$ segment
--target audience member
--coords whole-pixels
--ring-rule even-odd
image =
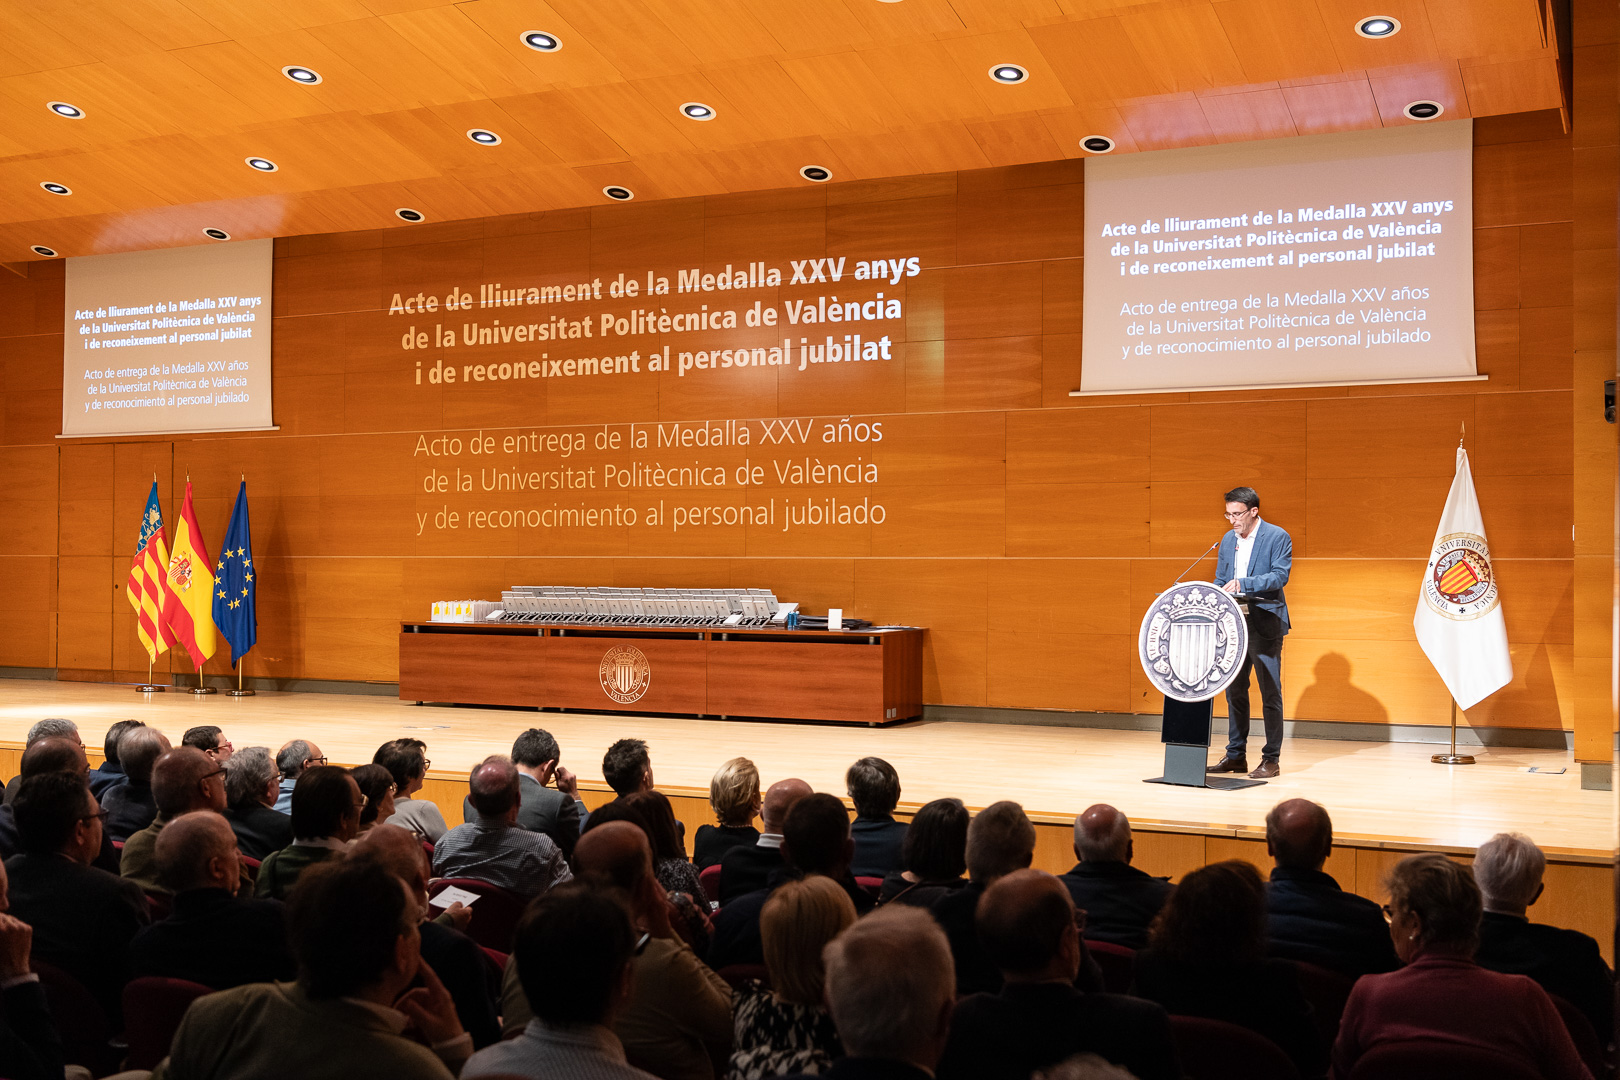
[[[897,903],[926,908],[950,892],[967,885],[965,856],[970,816],[961,800],[953,798],[932,800],[919,809],[908,828],[902,847],[902,869],[886,876],[880,894],[880,903]]]
[[[518,1036],[475,1053],[460,1072],[462,1080],[480,1077],[583,1078],[590,1080],[652,1080],[650,1074],[629,1064],[625,1049],[612,1027],[633,996],[633,975],[638,936],[618,895],[576,882],[552,890],[530,905],[518,927],[512,961],[521,978],[521,992],[532,1016]],[[553,976],[555,970],[569,973],[565,980]]]
[[[1099,802],[1075,818],[1073,846],[1078,863],[1059,879],[1069,892],[1076,907],[1085,913],[1085,937],[1138,950],[1147,944],[1148,928],[1173,889],[1167,878],[1155,877],[1130,865],[1135,851],[1129,818],[1114,807]]]
[[[261,898],[286,900],[303,873],[316,864],[340,858],[359,831],[359,820],[364,801],[352,776],[344,768],[328,765],[316,765],[302,771],[294,790],[290,809],[294,838],[291,845],[266,855],[255,880],[254,894]]]
[[[504,888],[528,900],[571,878],[569,867],[557,845],[546,835],[525,830],[517,824],[519,805],[519,775],[509,757],[490,756],[473,769],[469,782],[471,803],[478,814],[477,820],[449,830],[435,846],[432,869],[437,877],[475,879]]]
[[[388,770],[396,786],[394,797],[394,814],[389,823],[406,828],[431,845],[447,832],[448,826],[438,806],[430,800],[413,798],[424,787],[426,770],[431,764],[426,755],[426,744],[420,739],[405,737],[385,742],[374,755],[373,762]]]
[[[99,800],[109,787],[126,782],[126,776],[118,757],[118,743],[124,733],[132,729],[145,726],[143,722],[131,719],[116,721],[108,729],[104,738],[104,760],[98,768],[90,772],[88,780],[93,795]]]
[[[8,883],[4,865],[0,862],[0,1063],[10,1080],[62,1080],[64,1075],[63,1048],[38,975],[29,969],[33,930],[26,922],[9,914]]]
[[[1062,880],[1037,870],[1023,868],[999,878],[985,890],[975,917],[986,954],[1001,972],[1005,983],[999,994],[974,994],[958,1003],[952,1020],[950,1038],[938,1068],[939,1080],[1025,1080],[1034,1070],[1060,1063],[1078,1052],[1090,1051],[1127,1068],[1139,1080],[1180,1080],[1166,1010],[1150,1002],[1107,993],[1079,993],[1073,985],[1081,970],[1080,913]]]
[[[299,970],[296,983],[249,984],[201,998],[191,1005],[175,1034],[170,1055],[153,1075],[156,1080],[256,1080],[268,1076],[334,1076],[387,1077],[391,1080],[447,1080],[456,1075],[472,1050],[447,991],[419,954],[418,905],[394,876],[368,860],[349,865],[341,862],[312,868],[291,898],[286,911],[288,934]],[[401,1034],[412,1022],[420,1033],[421,1043]],[[418,978],[424,985],[407,991]]]
[[[801,779],[784,779],[770,786],[765,795],[762,812],[762,832],[753,846],[736,846],[724,853],[720,861],[719,901],[723,905],[738,897],[765,887],[771,874],[783,865],[780,849],[783,824],[794,803],[813,792],[810,786]]]
[[[941,896],[929,909],[943,928],[951,947],[959,994],[997,993],[1002,985],[1001,973],[984,951],[977,934],[976,911],[987,886],[1012,871],[1028,867],[1032,863],[1036,831],[1018,802],[1001,801],[984,808],[972,820],[967,831],[966,861],[971,883]]]
[[[560,750],[553,736],[543,729],[531,728],[520,734],[513,743],[512,760],[519,773],[520,805],[517,822],[522,828],[549,836],[567,858],[571,858],[586,816],[574,774],[560,765]],[[468,799],[463,802],[464,821],[475,821],[476,813]],[[556,789],[546,786],[554,780]]]
[[[604,779],[619,798],[640,790],[648,790],[654,787],[652,767],[647,743],[642,739],[629,738],[619,740],[610,745],[603,758],[602,770]]]
[[[769,973],[769,988],[756,982],[737,994],[733,1006],[734,1036],[727,1080],[766,1080],[788,1073],[824,1073],[843,1052],[830,1015],[825,1009],[823,948],[856,921],[856,911],[846,892],[828,877],[814,876],[785,883],[770,894],[760,918],[764,965]]]
[[[328,764],[327,759],[316,745],[306,740],[297,739],[288,742],[277,752],[276,763],[281,776],[278,795],[273,808],[279,812],[291,814],[291,796],[297,781],[308,768]]]
[[[713,932],[709,903],[700,890],[696,899],[687,891],[671,891],[665,888],[665,896],[671,908],[670,917],[674,929],[697,955],[707,956]],[[611,821],[627,821],[643,831],[656,851],[658,845],[651,840],[655,828],[638,806],[644,796],[654,793],[642,792],[623,799],[616,799],[603,804],[590,814],[585,827],[586,833]],[[655,855],[655,877],[657,859]]]
[[[1332,822],[1324,808],[1306,799],[1290,799],[1276,805],[1266,816],[1267,850],[1275,861],[1266,890],[1269,951],[1271,956],[1314,964],[1354,978],[1369,973],[1390,971],[1399,966],[1378,906],[1372,901],[1342,890],[1334,878],[1322,870],[1332,850]]]
[[[126,775],[125,783],[109,787],[101,798],[101,808],[107,812],[105,829],[112,840],[121,841],[152,823],[157,813],[150,780],[153,766],[160,755],[170,749],[169,740],[160,730],[150,727],[140,727],[127,732],[119,741],[120,759]]]
[[[136,883],[147,893],[167,894],[170,890],[161,883],[155,856],[156,842],[169,821],[185,813],[204,810],[218,812],[226,807],[224,767],[199,749],[183,745],[165,752],[153,766],[151,783],[157,814],[152,824],[130,836],[124,845],[120,865],[120,876]]]
[[[172,915],[138,932],[129,947],[131,975],[184,979],[220,990],[248,983],[291,980],[296,968],[287,942],[281,903],[237,895],[242,868],[235,834],[223,817],[212,811],[196,810],[171,817],[157,838],[154,851],[157,880],[174,895]]]
[[[182,746],[193,747],[202,751],[218,764],[224,765],[233,754],[234,748],[231,742],[225,737],[220,727],[212,725],[202,725],[187,729],[182,736]]]
[[[710,966],[719,969],[733,965],[757,965],[764,962],[761,922],[762,911],[773,891],[788,880],[819,875],[833,880],[845,892],[858,915],[871,911],[875,904],[874,898],[856,884],[848,869],[853,849],[848,811],[840,800],[827,793],[810,794],[794,803],[783,827],[782,853],[785,865],[772,873],[765,888],[746,894],[724,906],[716,917],[714,940],[708,955]]]
[[[824,949],[826,1000],[846,1056],[835,1062],[823,1075],[828,1080],[932,1080],[947,1039],[954,1000],[955,978],[949,945],[936,922],[915,907],[889,907],[857,922],[837,937]]]
[[[692,898],[702,898],[703,894],[697,870],[687,858],[678,829],[678,822],[668,798],[660,792],[651,789],[632,793],[620,800],[642,815],[653,852],[655,876],[667,892],[683,893]]]
[[[700,870],[719,863],[724,854],[734,847],[753,846],[761,833],[751,824],[760,811],[762,801],[759,773],[753,762],[746,757],[737,757],[724,762],[711,779],[709,800],[718,824],[699,826],[694,836],[693,863]]]
[[[46,772],[70,772],[82,778],[90,774],[82,744],[76,740],[54,735],[38,739],[23,752],[15,782]],[[0,805],[0,858],[6,858],[22,850],[13,805]],[[120,853],[103,829],[101,849],[91,865],[114,873],[118,872]]]
[[[268,747],[248,747],[234,753],[225,764],[227,807],[223,814],[237,837],[242,854],[249,858],[261,861],[271,853],[287,846],[293,839],[293,826],[290,816],[273,809],[279,794],[279,773]]]
[[[1333,1051],[1333,1077],[1347,1080],[1362,1054],[1386,1041],[1430,1040],[1484,1048],[1515,1059],[1526,1072],[1551,1080],[1591,1080],[1552,1001],[1541,987],[1527,976],[1492,972],[1476,965],[1471,959],[1478,945],[1483,900],[1471,870],[1435,853],[1408,856],[1395,865],[1386,884],[1391,899],[1384,908],[1393,945],[1405,967],[1390,973],[1365,975],[1356,982],[1346,1005]]]
[[[612,1023],[630,1064],[666,1080],[710,1080],[723,1071],[730,1052],[732,996],[729,986],[694,954],[669,924],[669,906],[653,872],[650,845],[644,832],[627,820],[596,825],[581,836],[574,860],[582,878],[594,886],[620,890],[628,899],[632,922],[641,939],[634,961],[630,997]],[[508,964],[502,998],[504,1028],[509,1033],[523,1028],[532,1017],[520,985],[536,975],[520,961]]]
[[[1133,1075],[1124,1069],[1112,1064],[1095,1054],[1086,1053],[1076,1055],[1048,1068],[1032,1073],[1032,1080],[1138,1080]]]
[[[1526,913],[1544,891],[1545,856],[1529,837],[1516,833],[1498,833],[1478,848],[1472,870],[1482,895],[1483,907],[1479,947],[1473,958],[1479,966],[1496,972],[1529,976],[1550,994],[1569,1001],[1590,1020],[1602,1043],[1606,1045],[1613,1028],[1614,978],[1594,939],[1577,931],[1530,922]]]
[[[908,827],[894,818],[894,811],[899,801],[901,790],[898,774],[890,763],[878,757],[862,757],[846,771],[846,788],[857,814],[851,829],[855,850],[850,872],[857,877],[882,878],[903,868],[903,843]]]
[[[1266,957],[1266,914],[1264,886],[1256,869],[1245,861],[1231,860],[1211,864],[1187,874],[1167,901],[1151,931],[1149,947],[1137,953],[1133,994],[1160,1003],[1170,1014],[1206,1017],[1250,1028],[1282,1048],[1304,1077],[1321,1076],[1328,1060],[1308,1003],[1300,988],[1293,963]]]
[[[20,783],[14,806],[23,851],[6,860],[11,913],[32,927],[32,956],[63,969],[86,987],[113,1019],[121,1013],[120,994],[128,977],[125,950],[131,938],[149,919],[148,904],[139,886],[89,864],[101,849],[104,811],[97,806],[83,778],[76,773],[56,771],[31,776]]]
[[[417,909],[421,956],[442,982],[454,1002],[459,1019],[478,1049],[500,1040],[500,1026],[488,960],[478,945],[461,931],[432,920],[428,898],[429,866],[420,842],[410,831],[393,825],[379,825],[357,840],[347,860],[369,860],[377,862],[405,885]]]
[[[82,755],[83,743],[75,721],[63,718],[47,718],[36,722],[28,729],[25,737],[24,750],[30,748],[42,739],[53,738],[67,740],[77,746]],[[14,800],[20,781],[19,777],[14,777],[5,785],[4,802],[9,803]]]
[[[365,801],[360,820],[360,833],[365,833],[375,826],[390,821],[395,812],[395,795],[396,787],[391,773],[381,765],[368,764],[354,768],[351,773]]]

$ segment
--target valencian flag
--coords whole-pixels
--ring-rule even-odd
[[[174,638],[162,616],[162,611],[169,591],[166,579],[169,552],[160,508],[157,484],[154,480],[143,516],[137,549],[132,561],[126,584],[126,595],[137,616],[138,634],[152,662],[174,644]]]
[[[1455,475],[1427,563],[1414,618],[1417,639],[1459,707],[1466,710],[1512,681],[1512,668],[1504,616],[1466,451],[1458,448]]]
[[[232,668],[256,643],[255,582],[245,479],[241,484],[221,555],[216,564],[211,616],[219,631],[232,646]]]
[[[167,583],[171,591],[165,602],[163,613],[176,641],[183,645],[198,668],[217,650],[216,629],[211,613],[214,585],[212,565],[193,510],[192,484],[188,480],[168,566]]]

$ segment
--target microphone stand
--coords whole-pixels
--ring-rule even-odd
[[[1181,583],[1182,579],[1213,550],[1219,545],[1224,538],[1225,533],[1223,533],[1202,553],[1190,563],[1172,584],[1169,588]]]

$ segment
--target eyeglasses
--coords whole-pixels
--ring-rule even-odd
[[[319,757],[307,759],[306,765],[324,765],[328,763],[328,758],[324,755]]]
[[[1222,515],[1229,520],[1239,520],[1247,516],[1251,513],[1256,512],[1255,508],[1250,508],[1240,512],[1226,512]]]
[[[423,765],[424,771],[429,768],[430,768],[432,764],[431,759],[423,758]]]
[[[1384,904],[1380,906],[1382,914],[1386,923],[1393,923],[1395,913],[1390,904]]]
[[[633,950],[633,955],[638,956],[642,955],[644,951],[651,939],[651,932],[643,932],[637,941]]]
[[[225,774],[227,770],[223,767],[220,767],[211,772],[203,775],[200,779],[201,781],[205,781],[217,776],[221,776]]]
[[[87,821],[95,819],[104,821],[109,815],[108,811],[102,809],[93,813],[82,815],[75,820],[82,821]]]

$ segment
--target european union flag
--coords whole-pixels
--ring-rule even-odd
[[[256,643],[255,581],[245,480],[241,484],[233,513],[215,571],[215,593],[212,606],[213,619],[221,634],[229,641],[232,651],[232,668]]]

